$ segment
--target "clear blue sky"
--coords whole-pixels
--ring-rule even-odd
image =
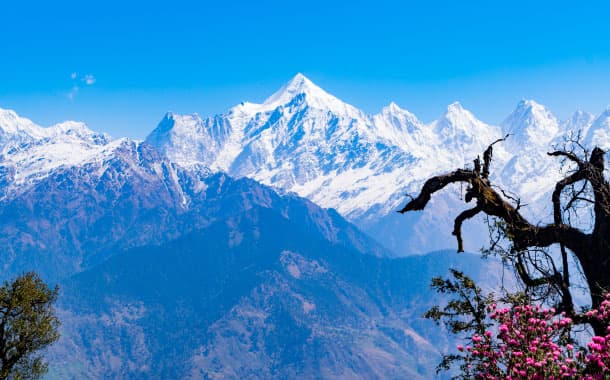
[[[0,108],[10,108],[44,125],[69,119],[86,121],[94,130],[109,132],[112,136],[144,137],[168,110],[205,115],[219,114],[242,100],[261,101],[300,71],[326,90],[371,114],[392,101],[413,112],[427,122],[439,116],[448,104],[457,99],[484,121],[498,124],[522,98],[532,98],[550,107],[561,118],[578,108],[599,114],[610,102],[610,6],[601,1],[562,2],[558,1],[344,1],[180,1],[157,2],[99,1],[14,1],[3,2],[0,12]]]

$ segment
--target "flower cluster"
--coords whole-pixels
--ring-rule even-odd
[[[573,321],[564,314],[558,315],[554,309],[547,309],[531,305],[518,305],[511,307],[498,307],[495,303],[487,307],[488,316],[494,323],[497,330],[471,336],[469,345],[456,347],[463,353],[464,364],[463,369],[467,378],[492,379],[563,379],[568,378],[601,379],[610,377],[610,327],[606,336],[594,336],[585,348],[575,348],[570,342],[570,333]],[[610,320],[610,294],[598,310],[592,310],[586,315],[607,325]]]
[[[605,378],[610,377],[610,294],[607,294],[605,299],[601,304],[599,309],[587,312],[587,316],[591,318],[596,318],[598,321],[607,325],[607,334],[604,336],[593,336],[590,342],[587,343],[587,350],[579,353],[579,358],[588,368],[592,372],[596,374],[605,374]],[[600,375],[591,377],[590,378],[599,379],[604,378]]]

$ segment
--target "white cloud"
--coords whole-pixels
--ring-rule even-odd
[[[73,100],[75,100],[74,99],[78,93],[80,88],[77,86],[73,86],[70,92],[68,93],[67,94],[68,99]]]
[[[82,83],[86,86],[90,86],[96,83],[96,78],[91,74],[86,74],[80,77],[77,72],[71,72],[70,76],[73,82],[72,89],[66,94],[69,100],[74,100],[80,90],[81,86],[80,84]]]
[[[87,85],[93,85],[96,81],[95,77],[91,74],[86,74],[82,79],[83,82]]]

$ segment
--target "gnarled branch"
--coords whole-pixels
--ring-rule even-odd
[[[506,140],[506,139],[511,135],[507,134],[502,138],[498,139],[491,143],[484,152],[483,155],[483,160],[484,162],[482,174],[482,178],[487,179],[489,175],[490,171],[490,167],[492,159],[493,153],[493,146],[498,143]]]
[[[587,239],[587,235],[581,231],[568,225],[560,223],[539,227],[528,222],[514,207],[504,200],[491,186],[488,181],[484,180],[472,170],[459,169],[451,173],[430,178],[424,185],[419,195],[407,203],[399,212],[403,213],[415,210],[423,210],[431,198],[432,194],[452,183],[463,182],[470,184],[468,194],[477,199],[477,204],[481,211],[491,216],[495,216],[504,220],[507,225],[507,230],[516,250],[522,250],[531,247],[546,247],[556,243],[562,243],[571,249],[581,249],[580,244]]]
[[[456,218],[454,222],[454,228],[452,234],[456,237],[458,245],[458,252],[464,252],[463,247],[463,243],[461,231],[461,226],[464,221],[473,217],[482,211],[482,208],[478,205],[473,208],[466,210],[459,214]]]
[[[420,193],[416,198],[412,198],[403,209],[397,212],[404,213],[410,211],[423,210],[431,198],[432,194],[442,189],[449,184],[459,182],[466,182],[475,177],[474,171],[463,169],[459,169],[451,173],[444,175],[433,177],[427,180],[424,184]]]
[[[572,152],[560,151],[555,151],[553,152],[548,152],[547,155],[552,156],[560,156],[565,157],[570,160],[578,164],[579,167],[582,167],[585,163],[573,153]]]

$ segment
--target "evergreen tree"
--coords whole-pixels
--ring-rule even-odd
[[[0,288],[0,379],[33,379],[40,378],[47,370],[47,366],[42,357],[41,350],[53,343],[59,338],[58,328],[59,321],[55,314],[53,306],[58,294],[58,288],[50,289],[40,278],[36,273],[30,272],[16,278],[11,282],[6,281]]]

